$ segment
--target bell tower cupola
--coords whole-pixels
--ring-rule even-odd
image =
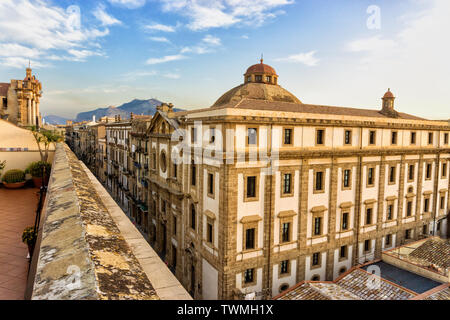
[[[394,102],[395,98],[394,94],[390,91],[390,87],[387,92],[384,95],[382,99],[382,108],[381,113],[384,115],[391,117],[397,117],[398,115],[394,108]]]

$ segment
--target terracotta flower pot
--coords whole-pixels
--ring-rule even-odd
[[[42,187],[43,183],[43,178],[39,177],[32,177],[33,182],[35,187],[38,188]],[[45,182],[45,186],[49,185],[48,184],[48,180],[49,181],[48,177],[46,177]]]
[[[21,182],[13,183],[9,183],[3,182],[3,185],[6,187],[4,188],[12,189],[16,189],[21,188],[25,185],[25,181]]]

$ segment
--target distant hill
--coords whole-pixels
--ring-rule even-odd
[[[134,99],[132,102],[125,103],[118,107],[111,106],[106,108],[99,108],[91,111],[83,112],[78,114],[75,120],[76,122],[83,121],[91,121],[94,115],[98,121],[103,116],[113,117],[116,115],[120,115],[122,119],[129,118],[131,112],[138,115],[154,115],[156,111],[156,107],[162,104],[162,102],[156,99],[142,100]],[[180,111],[181,109],[174,108],[174,111]]]
[[[65,125],[67,120],[71,120],[71,119],[66,118],[55,115],[48,115],[44,117],[45,121],[45,123],[55,125]]]

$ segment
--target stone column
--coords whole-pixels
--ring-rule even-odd
[[[32,113],[31,100],[29,97],[27,100],[28,120],[27,118],[28,125],[30,125],[32,124]]]
[[[35,125],[36,125],[36,114],[37,116],[36,109],[36,102],[34,98],[32,101],[32,124]]]

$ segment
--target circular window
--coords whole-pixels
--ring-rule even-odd
[[[311,281],[320,281],[320,276],[318,275],[314,275],[311,279]]]
[[[161,152],[160,159],[160,167],[162,172],[166,172],[167,166],[166,154],[164,150]]]
[[[289,287],[290,286],[286,283],[285,283],[281,285],[279,289],[279,291],[280,293],[286,291]]]

